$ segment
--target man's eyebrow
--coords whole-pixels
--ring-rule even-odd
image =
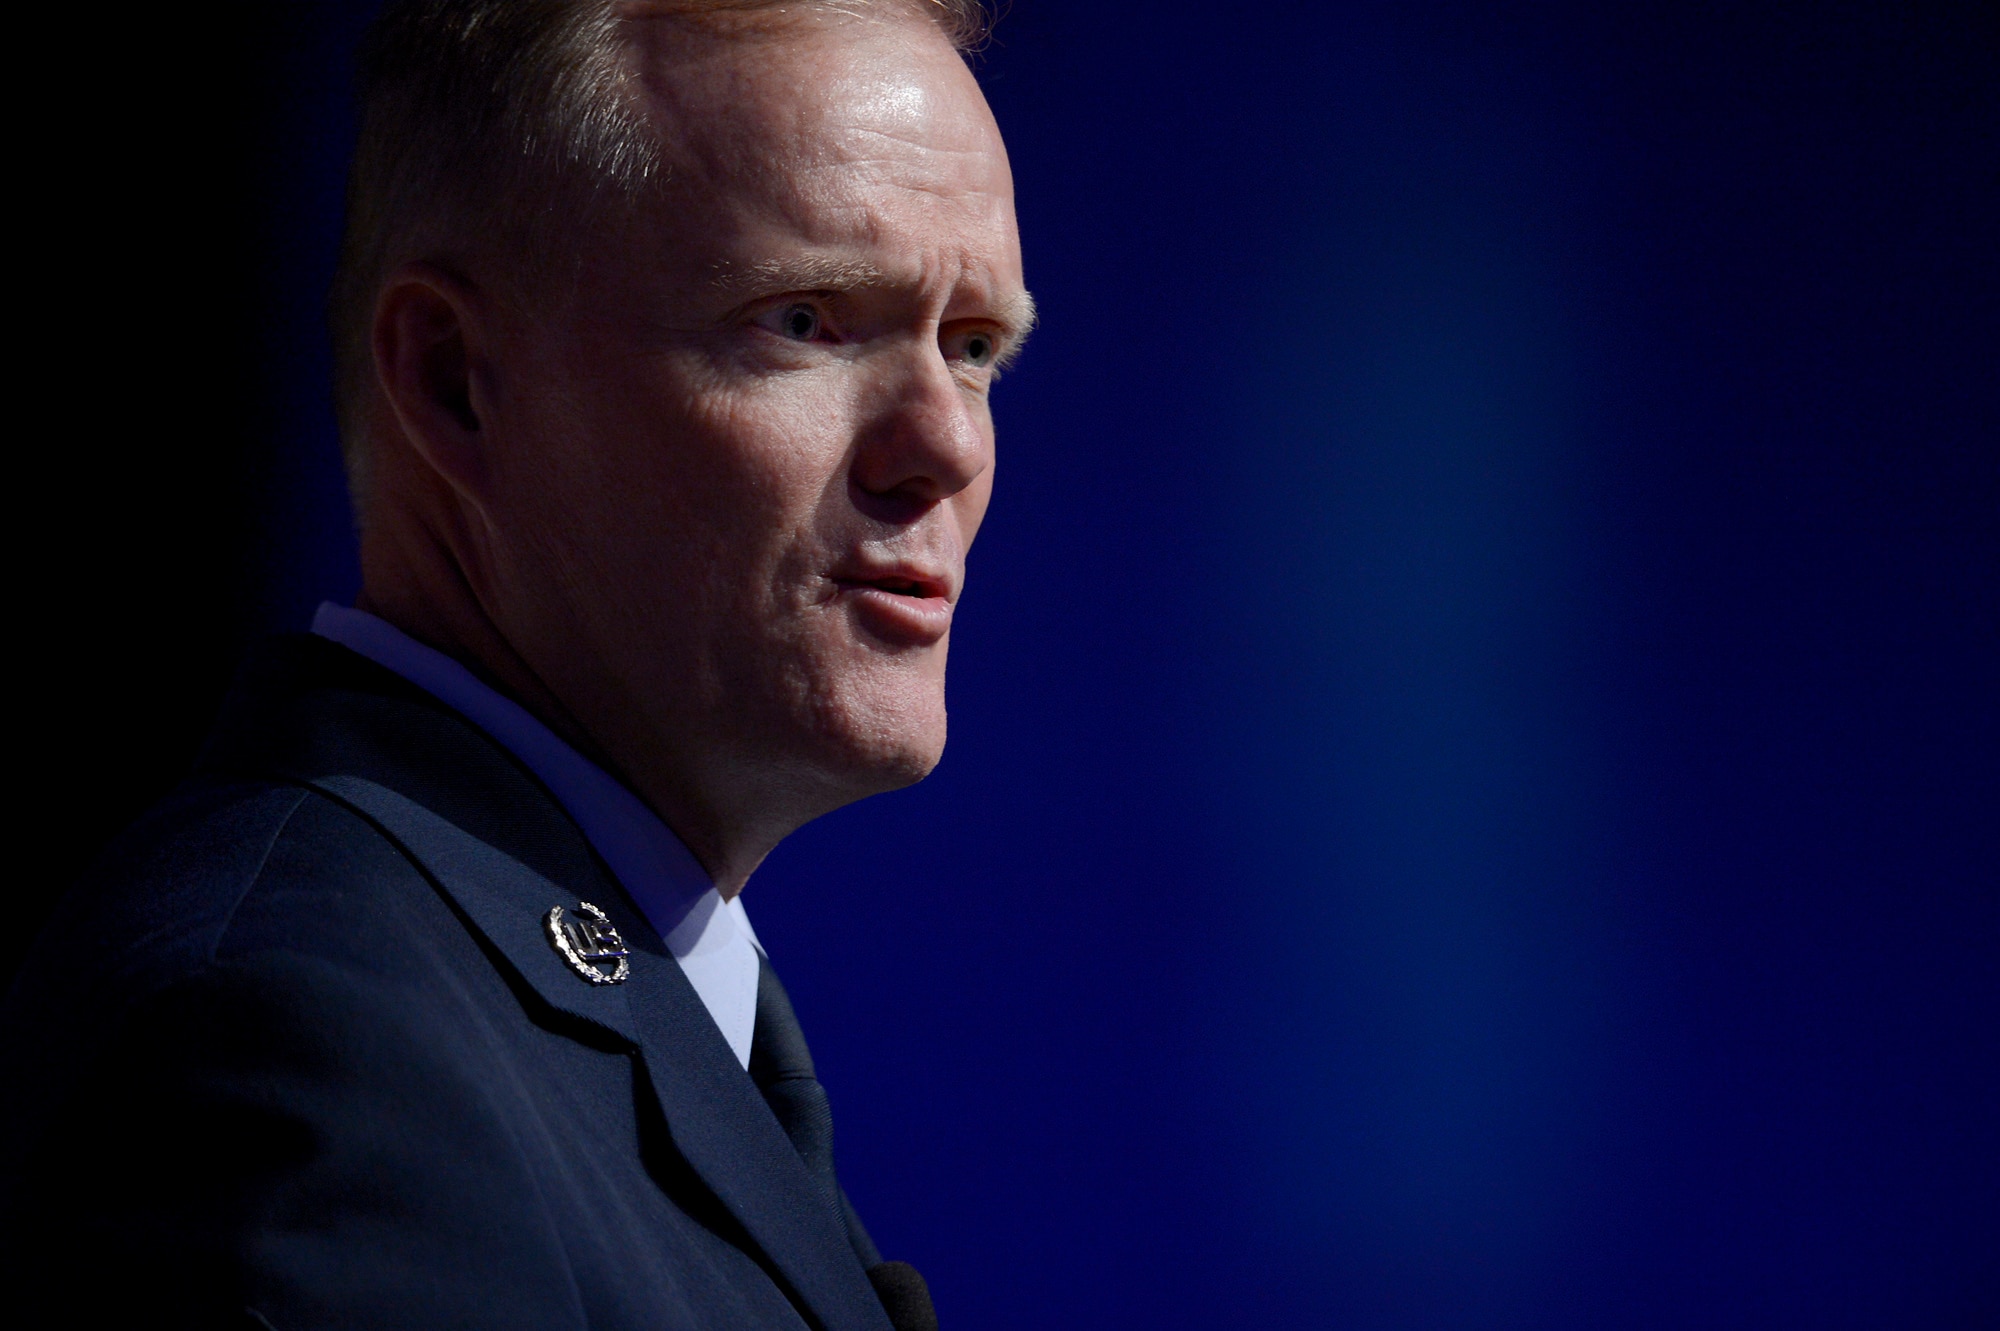
[[[860,260],[812,256],[767,260],[747,264],[719,266],[709,285],[719,292],[751,298],[794,292],[842,292],[889,284],[888,276],[876,265]],[[994,317],[1019,342],[1035,327],[1038,316],[1033,296],[1023,288],[995,302]]]
[[[844,291],[884,284],[886,277],[880,268],[864,261],[825,257],[806,256],[797,258],[761,260],[750,264],[722,266],[711,280],[712,288],[724,293],[749,295],[778,294],[790,291]]]
[[[1038,320],[1038,312],[1033,296],[1024,288],[998,302],[994,317],[1004,325],[1015,340],[1016,350],[1034,329]]]

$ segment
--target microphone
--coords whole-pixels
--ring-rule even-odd
[[[938,1331],[937,1317],[926,1283],[920,1273],[910,1264],[899,1261],[885,1261],[868,1268],[866,1274],[896,1331]]]

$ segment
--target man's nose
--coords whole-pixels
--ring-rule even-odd
[[[934,341],[897,356],[863,425],[852,472],[853,483],[871,502],[865,506],[887,521],[908,521],[972,485],[991,464],[991,446],[982,399],[959,382]]]

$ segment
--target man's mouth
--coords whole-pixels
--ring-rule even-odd
[[[942,582],[914,576],[887,575],[870,578],[836,577],[832,580],[844,590],[871,588],[893,595],[920,599],[945,598],[948,593]]]
[[[900,568],[877,570],[851,568],[829,575],[837,590],[835,600],[851,607],[856,623],[871,636],[899,646],[929,646],[942,640],[949,628],[954,607],[952,589],[946,579],[921,569]]]

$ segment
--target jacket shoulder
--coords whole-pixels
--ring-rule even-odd
[[[179,790],[124,831],[62,897],[11,987],[9,1007],[43,990],[126,988],[168,981],[209,961],[237,906],[256,881],[274,846],[310,793],[300,786],[269,782],[198,783]]]
[[[10,1120],[69,1079],[146,1001],[227,958],[259,950],[363,954],[334,923],[343,914],[367,914],[356,899],[388,893],[430,895],[419,872],[368,822],[307,787],[280,782],[199,783],[180,790],[127,829],[61,899],[36,939],[0,1007],[0,1052],[20,1075],[4,1098]]]

